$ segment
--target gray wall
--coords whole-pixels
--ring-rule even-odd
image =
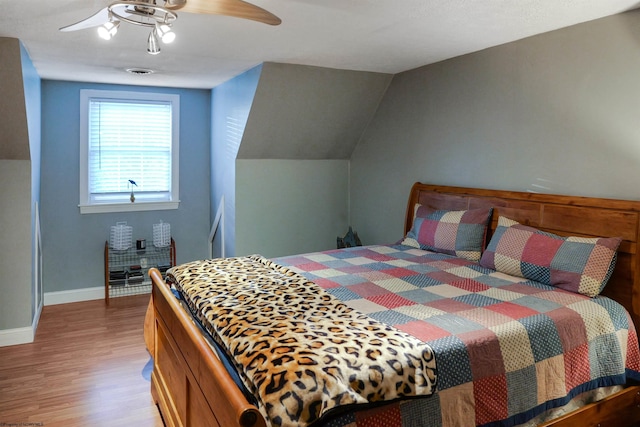
[[[24,160],[30,158],[29,141],[29,130],[26,111],[25,93],[23,89],[23,64],[22,53],[23,49],[19,40],[14,38],[0,37],[0,88],[0,116],[1,120],[0,145],[0,159],[13,159]]]
[[[336,248],[336,237],[346,234],[348,221],[348,160],[238,160],[236,164],[236,255],[260,254],[266,257],[273,257],[326,250]]]
[[[39,305],[34,293],[35,280],[33,269],[35,259],[34,244],[35,205],[39,196],[40,136],[40,80],[26,51],[17,39],[0,38],[0,115],[0,194],[2,198],[0,210],[0,269],[3,273],[0,282],[0,330],[30,327],[34,322]],[[24,342],[29,333],[20,335],[18,341]]]
[[[392,78],[387,74],[360,72],[286,64],[264,63],[262,68],[235,166],[235,256],[256,253],[271,257],[331,249],[336,247],[336,237],[346,234],[349,224],[349,158],[374,114]]]
[[[0,283],[0,330],[26,327],[32,324],[33,316],[31,311],[32,305],[31,272],[31,234],[30,207],[31,195],[30,188],[31,162],[27,160],[10,160],[0,159],[0,175],[2,202],[0,209],[0,252],[2,256],[0,260],[0,268],[2,272]]]
[[[269,257],[334,248],[336,236],[345,234],[349,223],[348,179],[349,173],[348,159],[375,111],[391,79],[389,74],[368,73],[284,64],[265,63],[215,88],[212,97],[212,190],[210,220],[214,220],[221,198],[225,198],[225,256],[232,256],[259,253]],[[221,256],[220,232],[214,241],[213,256]]]
[[[349,159],[364,130],[375,112],[392,78],[391,74],[362,72],[288,64],[264,63],[259,83],[238,154],[238,159],[301,159],[306,160]]]
[[[109,237],[110,227],[120,221],[125,221],[133,227],[133,238],[145,238],[152,242],[152,225],[162,220],[171,224],[171,236],[176,240],[177,263],[208,257],[207,240],[209,225],[210,187],[210,128],[211,106],[210,91],[94,84],[44,80],[42,85],[43,123],[42,127],[41,216],[44,260],[43,272],[46,292],[80,289],[104,286],[103,254],[105,242]],[[79,211],[79,145],[80,89],[93,89],[162,92],[180,95],[180,152],[179,156],[180,202],[179,210],[91,214],[81,215]]]
[[[407,198],[411,184],[416,181],[463,186],[615,198],[639,199],[640,165],[640,12],[634,11],[548,33],[396,75],[373,120],[351,158],[351,179],[352,221],[362,234],[371,237],[373,244],[394,241],[401,237]]]

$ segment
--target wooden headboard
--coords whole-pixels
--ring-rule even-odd
[[[638,251],[640,223],[640,201],[634,201],[507,191],[433,185],[416,183],[412,188],[407,207],[405,225],[405,235],[412,227],[415,203],[419,203],[435,210],[461,210],[488,207],[494,208],[488,239],[496,228],[499,214],[526,225],[563,236],[604,237],[622,237],[623,239],[618,251],[618,258],[614,272],[603,293],[621,304],[631,313],[636,327],[640,329],[640,255]]]

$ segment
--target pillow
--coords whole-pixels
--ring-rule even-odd
[[[497,228],[480,261],[480,265],[508,274],[533,280],[573,292],[593,297],[597,295],[603,290],[613,271],[621,238],[599,238],[563,237],[526,226],[505,217],[499,217]]]
[[[487,228],[493,209],[487,208],[456,211],[437,210],[422,216],[422,206],[418,203],[415,208],[416,215],[411,229],[402,242],[402,244],[426,250],[453,255],[476,262],[480,260],[485,241]]]

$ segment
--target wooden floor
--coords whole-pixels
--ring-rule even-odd
[[[143,333],[144,317],[150,295],[113,298],[108,308],[101,300],[43,307],[34,343],[0,348],[0,425],[42,425],[47,427],[60,426],[163,426],[157,407],[151,401],[150,384],[141,373],[150,358],[144,344]]]

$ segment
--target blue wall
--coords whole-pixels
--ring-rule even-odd
[[[225,256],[235,256],[235,231],[236,157],[240,146],[262,70],[262,64],[214,88],[212,92],[212,142],[211,159],[212,181],[212,195],[210,212],[212,225],[222,197],[225,201],[224,218]],[[221,229],[214,240],[213,257],[219,257],[222,253]]]
[[[30,149],[31,171],[31,248],[32,252],[31,257],[31,265],[35,267],[37,263],[37,243],[35,234],[36,230],[36,215],[35,206],[40,203],[40,181],[41,149],[41,80],[27,52],[22,43],[20,43],[25,101]],[[31,307],[32,319],[36,314],[36,312],[41,305],[42,299],[42,289],[38,289],[31,299]],[[36,285],[35,268],[32,271],[32,289],[36,290]]]
[[[133,237],[152,240],[152,225],[162,220],[171,224],[171,234],[176,242],[178,263],[208,257],[207,245],[209,228],[210,184],[211,90],[180,89],[111,85],[42,80],[42,131],[41,214],[45,292],[51,292],[98,287],[104,284],[103,254],[105,241],[109,238],[110,227],[123,220],[133,227]],[[122,90],[141,92],[160,92],[180,95],[180,206],[178,210],[92,214],[81,215],[79,211],[79,106],[81,89]]]

